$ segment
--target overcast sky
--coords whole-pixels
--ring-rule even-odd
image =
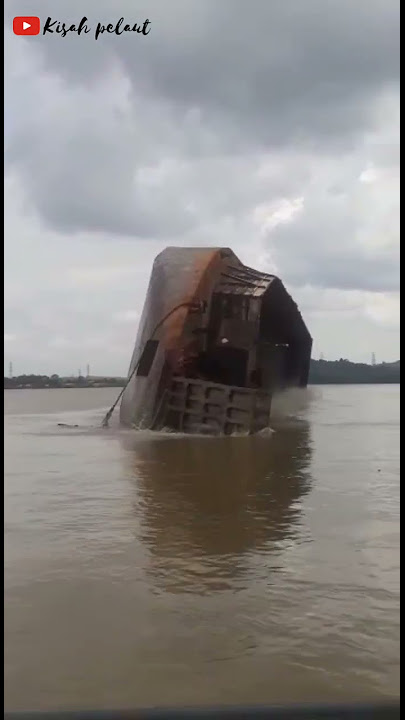
[[[158,0],[141,3],[131,0],[6,0],[5,231],[5,371],[12,360],[15,374],[29,372],[67,374],[90,365],[93,374],[126,374],[154,255],[167,245],[210,245],[231,247],[245,263],[280,276],[298,303],[314,339],[313,356],[369,361],[374,351],[379,361],[399,358],[399,2],[392,0]],[[19,37],[12,33],[12,16],[27,14],[77,24],[85,14],[92,32],[84,35]],[[148,36],[131,33],[93,37],[97,22],[116,23],[122,15],[129,24],[150,19]]]

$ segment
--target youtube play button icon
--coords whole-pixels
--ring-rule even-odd
[[[40,21],[39,17],[33,16],[18,16],[13,19],[13,28],[14,34],[24,36],[29,36],[38,35],[40,32]]]

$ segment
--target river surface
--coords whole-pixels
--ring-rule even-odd
[[[399,386],[328,386],[294,394],[274,404],[273,432],[263,437],[199,438],[119,430],[114,423],[110,430],[98,429],[104,413],[117,395],[118,389],[5,390],[5,709],[53,709],[314,701],[385,700],[399,696],[399,526],[400,504]],[[58,427],[57,422],[80,424],[78,429]]]

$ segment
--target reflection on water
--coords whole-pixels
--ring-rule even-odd
[[[134,511],[137,518],[141,514],[141,538],[150,551],[150,573],[157,585],[173,592],[204,592],[232,588],[245,586],[254,553],[266,552],[269,573],[277,568],[277,552],[294,539],[300,517],[300,499],[309,491],[310,433],[308,424],[302,421],[282,425],[269,437],[200,438],[174,437],[141,439],[127,436],[124,441],[126,450],[134,450],[127,455],[134,486]]]
[[[363,701],[399,696],[399,387],[327,387],[315,393],[292,393],[275,398],[272,420],[275,432],[267,437],[197,438],[100,428],[101,419],[116,397],[116,389],[5,392],[5,622],[5,707],[9,709],[94,708],[213,704]],[[80,424],[78,430],[58,427],[57,422]]]

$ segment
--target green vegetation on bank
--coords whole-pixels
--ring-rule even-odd
[[[373,365],[354,363],[343,359],[337,361],[311,360],[309,384],[375,384],[400,383],[400,361],[392,363],[384,363]],[[10,378],[4,377],[4,389],[49,388],[88,388],[111,387],[121,387],[125,385],[126,379],[117,377],[61,377],[55,374],[50,376],[30,374]]]
[[[81,376],[71,377],[61,377],[55,374],[50,376],[29,374],[10,378],[4,378],[4,389],[25,389],[30,388],[34,389],[45,388],[88,388],[111,387],[124,387],[126,380],[125,378],[109,377],[91,377],[89,378]]]
[[[309,380],[309,384],[375,384],[400,383],[400,361],[392,363],[384,363],[373,365],[358,363],[353,363],[345,359],[341,359],[337,361],[311,360]]]

